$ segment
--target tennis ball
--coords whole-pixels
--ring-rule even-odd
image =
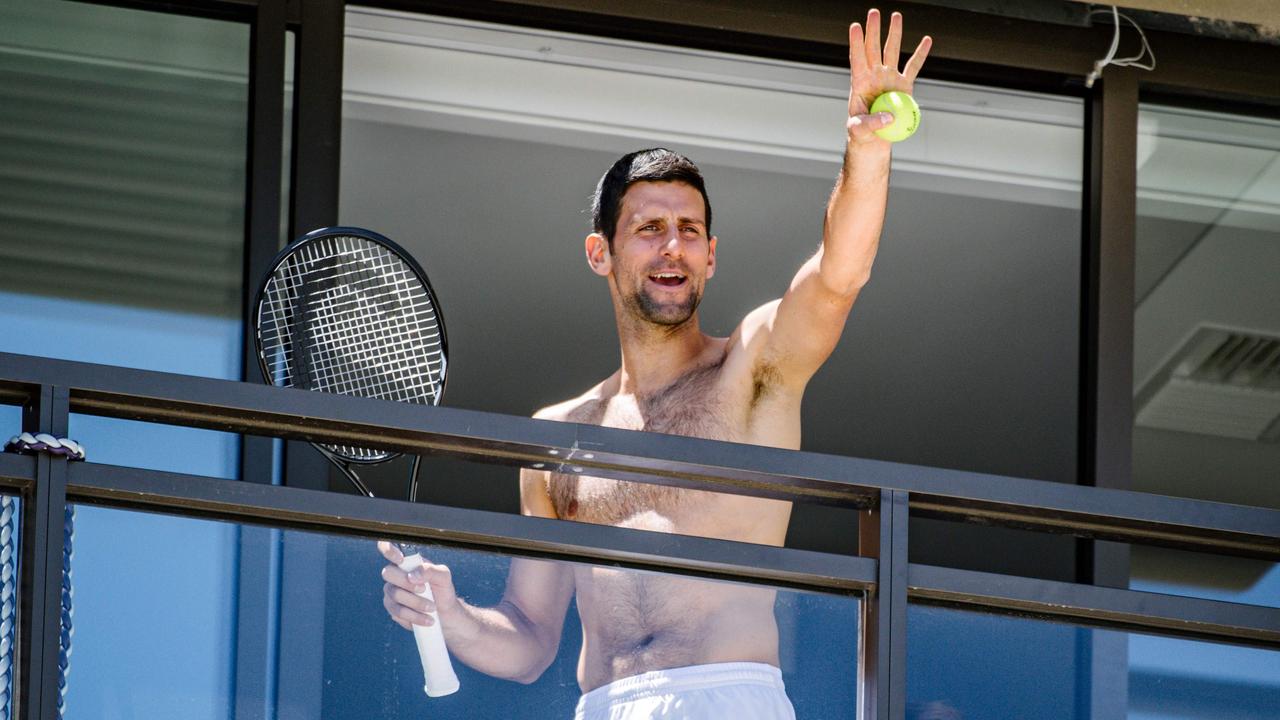
[[[920,122],[920,108],[914,99],[908,94],[897,91],[892,91],[883,94],[876,98],[870,109],[870,113],[889,112],[895,117],[894,122],[886,127],[876,130],[875,134],[885,140],[892,142],[897,142],[907,139],[916,132]]]

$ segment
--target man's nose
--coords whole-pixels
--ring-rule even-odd
[[[678,231],[673,230],[667,239],[666,238],[661,248],[663,255],[670,257],[678,257],[683,255],[683,247],[680,241]]]

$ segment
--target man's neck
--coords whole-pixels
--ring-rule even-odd
[[[712,339],[701,333],[696,313],[687,322],[675,327],[644,323],[627,327],[619,323],[619,333],[621,352],[621,367],[618,374],[620,394],[646,395],[668,386],[695,366]]]

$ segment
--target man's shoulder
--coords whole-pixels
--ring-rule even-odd
[[[533,418],[558,421],[582,422],[586,421],[584,416],[606,399],[605,387],[609,381],[605,380],[576,397],[540,409],[533,414]]]

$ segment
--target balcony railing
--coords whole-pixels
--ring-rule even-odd
[[[299,440],[365,446],[727,493],[858,508],[858,557],[626,529],[90,463],[69,463],[61,458],[0,455],[0,486],[23,495],[20,704],[55,690],[62,541],[61,519],[67,503],[89,503],[271,525],[496,549],[504,553],[600,563],[864,595],[860,694],[865,717],[887,717],[889,706],[902,707],[906,665],[893,659],[905,649],[905,611],[908,600],[1058,617],[1087,624],[1280,648],[1280,609],[1162,594],[999,575],[907,563],[908,515],[1280,561],[1280,511],[1137,493],[451,409],[435,408],[12,354],[0,354],[0,402],[24,406],[24,430],[64,435],[72,412]]]

